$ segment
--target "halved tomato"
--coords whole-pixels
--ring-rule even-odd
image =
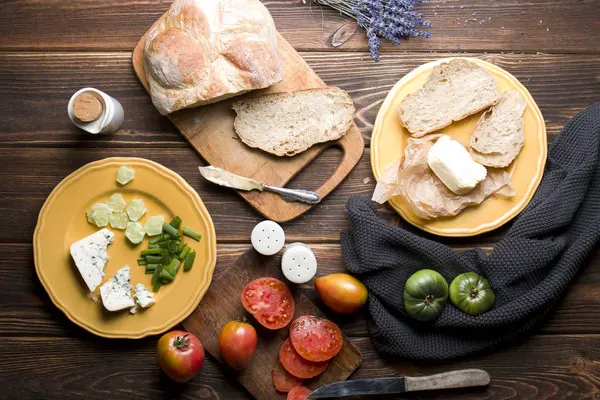
[[[290,327],[290,337],[291,343],[295,350],[306,360],[316,362],[320,362],[329,360],[339,353],[343,344],[343,337],[340,329],[336,324],[329,320],[309,315],[299,317],[293,321]]]
[[[296,386],[288,393],[287,400],[307,400],[310,393],[312,393],[312,390],[306,387],[302,386]]]
[[[292,294],[284,283],[277,279],[269,277],[264,277],[255,280],[247,284],[242,291],[241,296],[241,300],[244,307],[260,324],[269,329],[274,330],[281,329],[288,325],[293,317],[295,308]]]
[[[303,379],[310,379],[322,373],[328,367],[328,362],[311,362],[301,357],[292,346],[288,337],[280,346],[279,358],[282,365],[288,372],[296,377]]]
[[[292,375],[283,368],[279,361],[276,366],[271,370],[272,380],[273,384],[277,391],[285,393],[289,392],[294,387],[302,385],[303,380]]]

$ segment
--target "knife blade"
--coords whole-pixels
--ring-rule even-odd
[[[430,390],[449,389],[471,387],[485,386],[489,384],[490,380],[489,374],[486,371],[477,369],[468,369],[447,372],[428,376],[412,377],[391,377],[367,379],[359,379],[333,383],[321,387],[313,391],[308,397],[312,399],[325,398],[337,398],[350,396],[369,395],[399,394],[408,392]]]
[[[245,177],[234,174],[223,169],[212,166],[198,167],[201,174],[204,178],[218,185],[230,188],[247,191],[256,190],[262,191],[265,190],[279,194],[285,201],[297,201],[309,204],[316,204],[320,202],[321,198],[317,193],[310,191],[295,189],[282,188],[268,185],[250,178]]]
[[[265,184],[250,178],[240,176],[227,171],[223,169],[212,166],[207,166],[205,167],[198,167],[201,174],[204,178],[216,184],[235,189],[248,191],[253,190],[264,190]]]

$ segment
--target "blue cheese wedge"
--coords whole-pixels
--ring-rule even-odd
[[[74,261],[76,266],[89,289],[92,293],[102,281],[104,274],[104,268],[109,258],[106,247],[114,242],[114,234],[109,230],[105,228],[98,231],[74,243],[70,247],[70,253]]]
[[[154,294],[150,291],[142,284],[138,283],[134,289],[134,296],[136,304],[130,311],[133,314],[135,314],[139,308],[146,308],[150,307],[156,303],[155,299]]]
[[[131,291],[132,287],[130,283],[130,266],[124,266],[116,272],[114,276],[108,280],[105,284],[100,287],[100,292],[103,305],[109,311],[118,311],[129,308],[134,307],[135,303],[131,295]]]

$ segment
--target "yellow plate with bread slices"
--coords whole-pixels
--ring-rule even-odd
[[[541,180],[547,156],[547,142],[545,122],[539,109],[528,90],[512,75],[494,64],[476,58],[465,58],[488,71],[494,78],[500,93],[507,91],[519,91],[527,105],[524,115],[524,144],[520,153],[507,169],[516,192],[515,196],[508,198],[491,196],[478,205],[466,208],[456,216],[427,220],[417,217],[411,207],[399,196],[391,198],[388,202],[407,222],[428,232],[443,236],[472,236],[496,229],[515,217],[530,201]],[[404,152],[410,133],[401,125],[398,113],[399,104],[407,95],[415,92],[424,85],[432,70],[437,65],[451,61],[454,58],[447,58],[425,64],[410,72],[394,85],[381,107],[377,116],[371,139],[371,167],[377,180],[388,165],[404,156]],[[438,130],[466,144],[469,143],[469,139],[483,111]]]
[[[139,338],[164,332],[182,321],[196,308],[210,284],[216,262],[216,236],[211,218],[197,193],[181,176],[160,164],[142,158],[108,158],[87,164],[68,176],[56,186],[41,209],[33,240],[35,265],[38,277],[54,303],[73,322],[94,334],[110,338]],[[128,204],[134,199],[142,199],[147,210],[141,221],[145,221],[149,216],[162,215],[167,222],[176,215],[182,218],[183,224],[202,234],[199,243],[185,236],[184,241],[196,251],[196,258],[192,268],[187,272],[180,267],[174,281],[161,287],[155,295],[156,303],[147,309],[140,309],[133,316],[128,309],[117,312],[107,312],[99,298],[99,287],[91,294],[70,255],[70,244],[101,229],[87,220],[86,213],[95,203],[105,203],[114,193],[120,193]],[[107,247],[109,259],[104,269],[103,284],[125,265],[130,266],[132,287],[140,282],[151,291],[151,275],[145,274],[145,267],[136,265],[141,251],[148,247],[148,236],[138,245],[134,245],[127,240],[123,230],[113,229],[110,225],[106,227],[114,233],[114,242]],[[123,186],[116,182],[117,171],[124,165],[134,170],[135,179]]]

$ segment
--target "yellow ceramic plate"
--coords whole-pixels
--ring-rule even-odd
[[[424,220],[415,215],[410,206],[399,196],[390,199],[389,204],[409,223],[428,232],[444,236],[471,236],[483,233],[499,227],[514,217],[525,207],[532,197],[542,177],[547,154],[546,127],[540,110],[528,91],[514,76],[497,66],[482,60],[469,58],[494,76],[500,92],[518,90],[528,104],[524,116],[524,127],[525,141],[522,151],[507,169],[517,194],[511,198],[490,197],[477,206],[467,208],[455,217]],[[378,179],[386,167],[392,162],[404,156],[404,152],[410,133],[401,125],[397,112],[398,106],[405,96],[418,90],[425,82],[433,68],[441,63],[451,61],[449,58],[425,64],[417,68],[402,78],[390,91],[379,111],[371,138],[371,164],[374,175]],[[475,126],[482,113],[478,113],[461,121],[453,123],[440,131],[457,139],[466,145]]]
[[[96,335],[113,338],[138,338],[163,332],[185,319],[199,303],[211,281],[216,259],[216,241],[214,228],[211,218],[197,193],[181,176],[161,165],[148,160],[137,158],[109,158],[87,164],[64,179],[51,193],[40,212],[34,236],[34,254],[36,270],[40,280],[53,301],[72,321]],[[127,310],[116,313],[107,312],[101,303],[96,303],[88,296],[89,292],[70,256],[69,248],[72,243],[100,229],[86,221],[86,211],[96,202],[106,202],[113,193],[121,193],[128,203],[135,198],[142,198],[148,211],[140,220],[142,224],[152,215],[161,215],[168,221],[177,214],[183,219],[183,224],[203,234],[200,243],[185,237],[185,242],[190,244],[197,254],[193,268],[187,272],[180,270],[173,283],[162,286],[156,295],[156,304],[133,315]],[[136,261],[141,250],[148,247],[148,238],[136,246],[130,244],[125,237],[123,230],[112,229],[110,225],[106,227],[115,233],[115,242],[108,246],[109,261],[105,267],[105,281],[124,265],[130,265],[133,286],[139,282],[151,289],[151,275],[144,275],[144,267],[138,266]],[[124,164],[135,171],[135,179],[123,187],[115,181],[118,170]],[[99,287],[95,293],[99,295]]]

